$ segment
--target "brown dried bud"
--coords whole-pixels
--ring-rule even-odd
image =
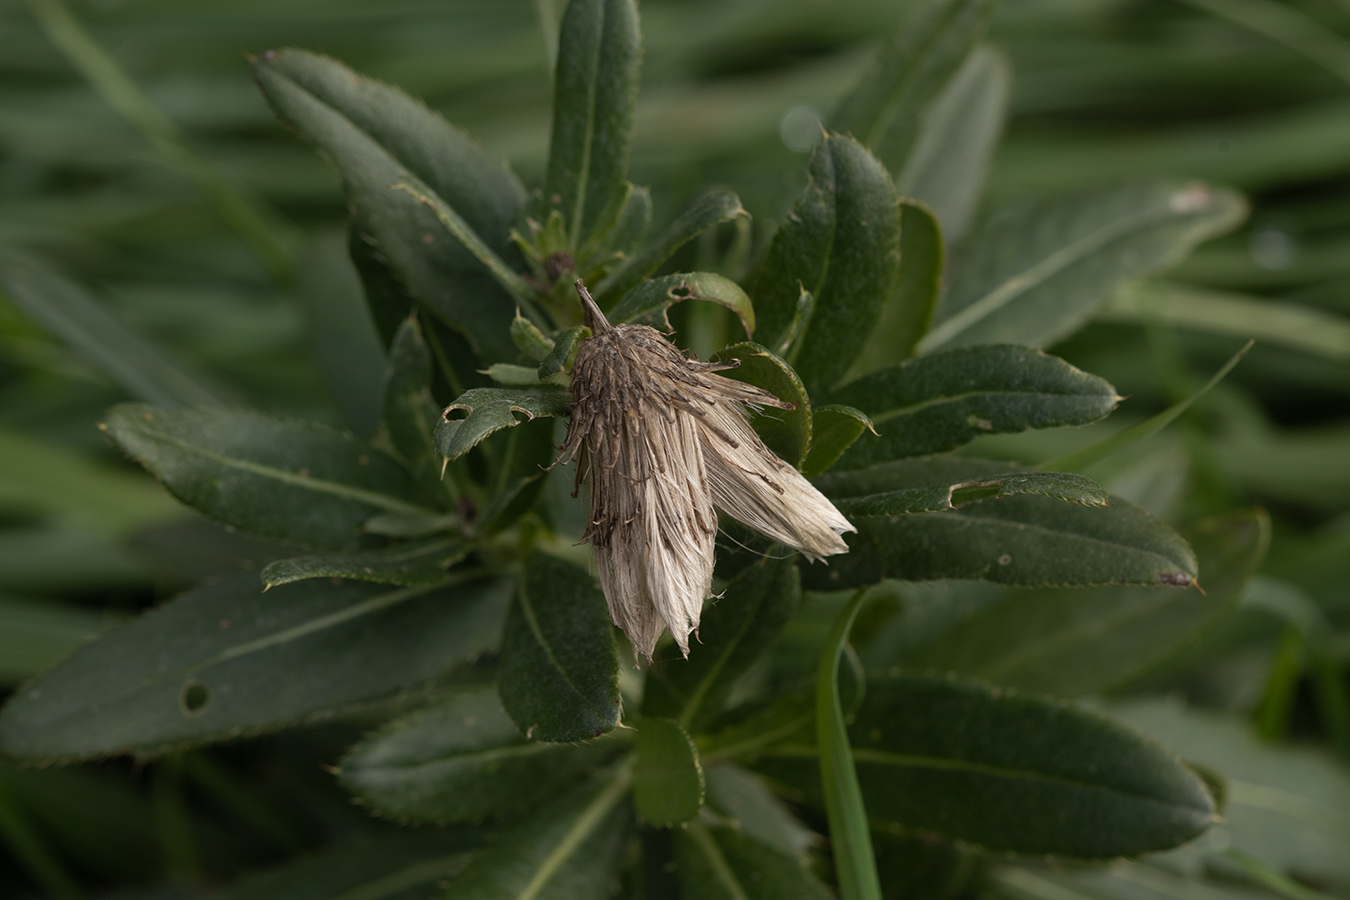
[[[579,347],[570,379],[574,405],[561,459],[569,461],[581,454],[577,480],[589,489],[590,519],[584,538],[592,544],[611,615],[628,636],[636,652],[648,659],[666,626],[687,657],[689,634],[697,629],[704,600],[711,595],[718,509],[771,538],[798,549],[812,561],[849,550],[840,534],[857,530],[797,470],[769,451],[746,421],[749,407],[792,408],[764,390],[715,374],[736,365],[704,362],[688,358],[658,331],[645,325],[610,325],[580,280],[576,283],[593,336]]]

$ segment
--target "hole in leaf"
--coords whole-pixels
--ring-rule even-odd
[[[202,714],[209,704],[211,697],[209,688],[202,682],[195,680],[185,682],[180,693],[180,710],[185,716],[194,717]]]

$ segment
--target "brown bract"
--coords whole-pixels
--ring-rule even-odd
[[[736,365],[704,362],[688,358],[655,329],[642,325],[611,326],[579,280],[577,286],[593,336],[579,347],[570,378],[574,405],[561,460],[580,458],[577,480],[588,487],[591,517],[584,538],[592,544],[611,615],[628,636],[636,652],[648,659],[666,626],[687,656],[689,634],[697,629],[703,602],[711,594],[718,509],[769,537],[800,550],[813,561],[849,550],[840,535],[855,528],[799,472],[766,448],[745,419],[749,407],[792,408],[764,390],[715,374]]]

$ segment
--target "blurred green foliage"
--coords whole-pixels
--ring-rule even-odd
[[[960,583],[894,584],[873,602],[861,657],[922,664],[945,641],[970,647],[1023,626],[1031,635],[1022,658],[972,658],[963,672],[1052,694],[1106,693],[1107,708],[1228,781],[1224,823],[1194,846],[1087,870],[975,860],[966,849],[896,832],[876,845],[897,896],[1093,897],[1350,894],[1346,761],[1350,754],[1350,164],[1350,6],[1329,0],[1215,2],[1156,0],[1021,0],[1000,6],[972,74],[984,92],[1010,91],[1008,116],[980,206],[957,185],[933,187],[944,222],[981,222],[1020,204],[1141,175],[1204,179],[1245,192],[1251,216],[1159,279],[1125,288],[1054,352],[1111,382],[1128,400],[1107,424],[978,438],[970,453],[1032,463],[1065,455],[1187,398],[1251,336],[1258,342],[1240,365],[1169,430],[1088,472],[1113,491],[1180,525],[1229,572],[1269,544],[1269,557],[1245,590],[1204,579],[1214,598],[1193,616],[1224,615],[1206,638],[1128,680],[1068,678],[1062,660],[1127,652],[1091,639],[1114,616],[1138,617],[1131,647],[1167,640],[1145,598],[1126,589],[1033,626],[1017,621],[1018,590]],[[251,81],[246,54],[294,44],[322,52],[424,99],[535,185],[546,176],[552,42],[560,3],[270,0],[214,4],[153,0],[71,4],[94,43],[82,44],[58,6],[39,0],[0,8],[0,679],[13,688],[105,628],[198,581],[254,571],[291,550],[225,531],[175,504],[152,479],[110,451],[94,425],[120,400],[190,403],[205,397],[371,433],[384,364],[345,248],[347,212],[332,171],[275,121]],[[438,832],[391,838],[395,828],[356,809],[314,761],[330,762],[390,709],[364,709],[336,723],[239,744],[176,752],[141,766],[119,759],[80,769],[24,769],[0,761],[0,882],[19,895],[192,896],[308,852],[312,871],[255,875],[230,896],[329,896],[323,884],[387,884],[383,896],[421,896],[460,868],[477,835]],[[767,235],[798,191],[820,117],[859,75],[898,15],[895,2],[648,0],[642,6],[645,52],[630,178],[651,188],[655,232],[710,186],[732,187],[754,219],[701,237],[681,252],[678,269],[729,270]],[[785,634],[815,649],[841,598],[809,593]],[[679,309],[671,314],[703,354],[735,335],[727,318]],[[735,861],[737,837],[698,826],[675,852],[717,843]],[[952,128],[970,128],[970,146],[993,143],[952,104]],[[1232,512],[1258,504],[1270,512],[1270,535],[1257,516]],[[946,235],[959,256],[961,226]]]

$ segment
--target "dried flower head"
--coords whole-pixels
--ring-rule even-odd
[[[702,362],[687,357],[655,329],[644,325],[610,325],[580,280],[576,284],[593,336],[579,347],[570,379],[574,405],[561,459],[569,461],[581,454],[577,480],[589,488],[590,520],[584,539],[591,542],[611,615],[628,636],[636,652],[649,659],[666,626],[687,657],[689,634],[697,629],[704,600],[711,594],[718,509],[767,536],[795,548],[814,561],[849,550],[840,535],[856,529],[798,471],[769,451],[746,421],[749,407],[792,408],[765,390],[715,374],[739,364]]]

